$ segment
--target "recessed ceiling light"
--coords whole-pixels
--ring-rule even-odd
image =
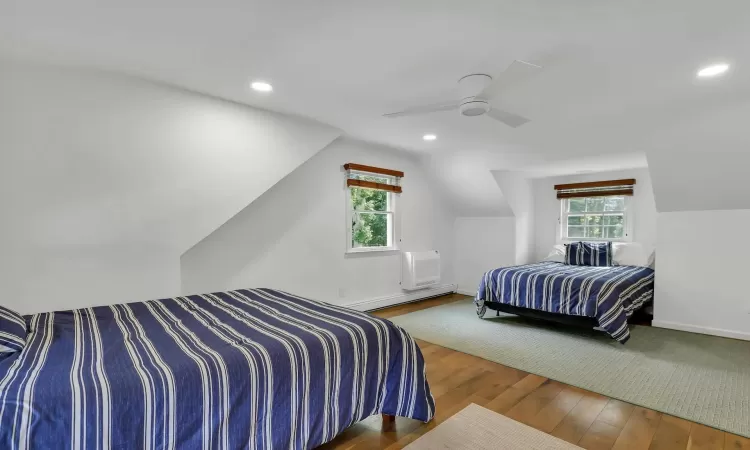
[[[714,77],[720,75],[724,73],[729,69],[729,65],[724,63],[712,65],[705,67],[698,71],[697,76],[703,78],[710,77]]]
[[[423,140],[428,141],[433,141],[437,139],[437,136],[434,134],[426,134],[423,136]]]
[[[270,84],[262,81],[256,81],[251,83],[251,86],[254,90],[262,92],[270,92],[274,89],[273,88]]]

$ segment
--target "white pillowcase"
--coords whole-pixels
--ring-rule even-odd
[[[555,245],[552,250],[544,260],[545,261],[550,261],[564,263],[565,261],[565,245]]]
[[[634,266],[649,267],[649,257],[644,250],[642,245],[639,243],[613,243],[613,264],[621,266]]]
[[[648,256],[640,243],[613,243],[613,265],[624,266],[638,266],[654,268],[655,264],[655,251]],[[565,245],[555,245],[547,256],[543,261],[548,261],[565,263]]]

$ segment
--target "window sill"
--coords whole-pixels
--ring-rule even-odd
[[[396,247],[390,246],[392,247],[365,247],[353,248],[349,249],[344,253],[349,254],[364,254],[377,253],[392,252],[396,252],[400,250]]]

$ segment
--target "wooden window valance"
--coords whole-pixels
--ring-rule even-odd
[[[607,196],[632,196],[634,192],[635,179],[622,179],[618,180],[614,180],[564,184],[555,185],[554,188],[557,192],[557,199],[588,197]]]
[[[347,171],[347,186],[352,186],[386,191],[398,193],[402,193],[402,188],[399,184],[400,178],[404,177],[404,172],[400,171],[353,163],[346,163],[343,168]]]

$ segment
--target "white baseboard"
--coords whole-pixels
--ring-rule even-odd
[[[698,326],[694,325],[684,324],[666,321],[652,320],[652,326],[657,327],[689,332],[712,335],[716,336],[750,341],[750,333],[737,331]]]
[[[406,292],[398,294],[353,302],[341,305],[350,308],[361,311],[370,311],[387,307],[399,304],[406,303],[456,292],[457,288],[456,284],[446,284],[411,292]]]
[[[459,294],[465,295],[473,297],[477,296],[476,295],[476,291],[465,290],[463,289],[458,289],[456,292]]]

